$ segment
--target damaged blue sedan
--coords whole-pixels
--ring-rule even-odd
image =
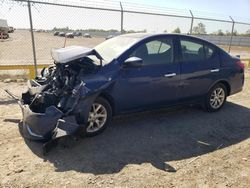
[[[51,53],[54,60],[54,65],[41,71],[41,77],[28,81],[28,91],[22,94],[22,99],[18,100],[23,114],[23,132],[25,136],[33,140],[48,140],[78,133],[84,136],[93,136],[99,134],[109,125],[113,116],[131,112],[150,110],[175,105],[191,103],[199,103],[209,112],[219,111],[223,106],[228,96],[241,91],[244,83],[244,66],[239,59],[230,55],[215,45],[201,39],[185,35],[169,34],[128,34],[115,37],[104,42],[92,49],[79,46],[74,46],[58,49],[53,49]]]

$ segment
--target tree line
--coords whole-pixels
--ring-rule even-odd
[[[192,34],[197,35],[204,35],[208,34],[206,30],[206,28],[205,24],[204,24],[200,22],[201,23],[198,23],[196,27],[195,25],[192,29]],[[231,32],[228,31],[224,32],[220,29],[219,30],[211,33],[209,33],[209,35],[226,36],[231,36]],[[233,32],[233,36],[246,36],[250,37],[250,29],[249,29],[244,33],[238,33],[237,30],[234,30]],[[181,31],[179,27],[176,28],[176,29],[171,32],[173,33],[181,33]]]
[[[121,32],[115,29],[106,30],[102,29],[91,29],[93,28],[87,29],[78,29],[74,30],[69,28],[70,27],[65,27],[59,28],[55,27],[51,30],[53,31],[66,32],[94,32],[99,33],[97,32],[104,33],[119,33]],[[123,30],[123,33],[145,33],[148,31],[145,29],[143,30],[136,31],[134,30]]]

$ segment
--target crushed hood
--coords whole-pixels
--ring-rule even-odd
[[[77,59],[88,56],[89,55],[97,55],[95,56],[99,59],[102,59],[100,55],[93,49],[85,47],[79,46],[70,46],[68,47],[56,49],[52,49],[51,51],[51,55],[55,62],[60,63],[66,63],[74,60]]]

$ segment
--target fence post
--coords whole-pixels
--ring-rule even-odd
[[[32,44],[33,56],[34,62],[35,76],[37,76],[37,61],[36,56],[35,43],[33,29],[32,16],[31,9],[30,0],[28,0],[28,8],[29,14],[30,28],[31,36]]]
[[[121,31],[120,31],[122,35],[123,33],[123,7],[121,2],[120,1],[121,14]]]
[[[193,14],[191,10],[189,10],[191,15],[191,21],[190,32],[190,36],[192,34],[193,24],[194,18]]]
[[[231,35],[230,39],[228,52],[230,53],[231,47],[233,36],[234,29],[235,21],[231,18],[233,17],[229,16],[232,21],[232,26]]]

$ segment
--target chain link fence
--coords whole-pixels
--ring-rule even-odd
[[[78,45],[92,47],[102,42],[108,37],[115,36],[120,34],[137,32],[168,33],[174,32],[178,33],[191,34],[208,40],[222,46],[226,50],[231,51],[236,54],[250,57],[250,37],[242,36],[236,36],[240,34],[247,34],[250,30],[250,23],[239,21],[229,16],[223,16],[219,14],[210,13],[187,10],[171,9],[154,6],[149,6],[133,3],[113,1],[112,0],[100,1],[81,0],[77,1],[49,0],[0,0],[0,18],[7,19],[9,26],[13,26],[17,29],[11,34],[9,39],[0,39],[0,65],[19,64],[47,64],[52,62],[50,54],[51,48],[58,48],[71,45]],[[67,39],[64,35],[68,32]]]

